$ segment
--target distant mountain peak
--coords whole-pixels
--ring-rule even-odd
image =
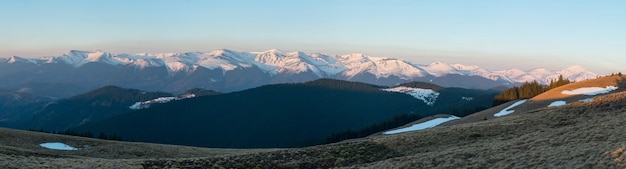
[[[9,63],[14,63],[18,62],[25,63],[35,63],[37,62],[31,59],[24,58],[16,56],[11,56],[13,57],[8,58],[6,62]]]
[[[368,58],[368,56],[362,53],[353,53],[351,54],[343,55],[339,55],[340,58],[351,59],[359,59]]]
[[[271,49],[264,52],[268,53],[286,53],[286,51],[279,49],[273,48],[275,49]]]
[[[537,67],[539,68],[532,69],[529,71],[551,71],[549,69],[542,67]]]
[[[448,64],[438,61],[433,61],[435,62],[432,62],[428,65],[446,65]]]
[[[118,86],[112,85],[108,85],[103,87],[102,87],[83,94],[81,95],[73,96],[76,98],[90,98],[99,96],[105,94],[125,93],[132,93],[132,91],[139,91],[135,89],[126,89]]]
[[[217,49],[219,50],[215,50],[208,53],[212,53],[214,55],[221,55],[225,53],[232,53],[237,52],[229,49]]]
[[[106,53],[101,50],[70,50],[67,54],[71,55],[74,54],[79,54],[94,53]]]
[[[420,67],[423,69],[427,71],[428,73],[437,77],[439,77],[451,74],[463,74],[458,70],[460,69],[456,68],[453,66],[452,65],[441,62],[435,61],[428,65]]]
[[[75,67],[78,67],[90,62],[104,62],[109,64],[116,65],[120,64],[120,62],[116,61],[111,53],[101,51],[101,50],[84,51],[80,50],[71,50],[71,51],[59,57],[58,57],[52,59],[64,63],[69,64]]]
[[[575,66],[571,66],[563,70],[576,71],[587,71],[585,68],[579,65],[573,65]]]

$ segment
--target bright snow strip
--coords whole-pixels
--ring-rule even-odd
[[[57,142],[53,142],[49,143],[44,143],[40,144],[40,146],[45,148],[57,150],[78,150],[78,148],[75,148],[70,146],[63,143]]]
[[[591,87],[579,88],[571,91],[569,90],[565,90],[561,92],[562,94],[571,95],[581,95],[579,94],[586,95],[595,95],[609,93],[609,92],[617,89],[617,87],[613,86],[606,86],[605,88],[597,87]]]
[[[396,134],[405,132],[421,130],[434,127],[445,122],[453,120],[460,119],[459,117],[455,116],[451,116],[447,118],[437,118],[421,123],[412,125],[412,126],[404,128],[389,131],[382,133],[385,134]]]
[[[550,107],[562,106],[566,104],[567,104],[566,101],[555,101],[548,105],[548,107]]]
[[[426,104],[431,106],[435,104],[436,100],[439,95],[439,93],[434,91],[430,89],[413,88],[409,87],[400,86],[398,87],[391,88],[385,89],[381,89],[385,91],[386,91],[403,93],[408,94],[420,100],[424,101]]]
[[[585,103],[591,102],[595,100],[594,98],[587,98],[579,101]]]
[[[475,98],[471,97],[462,97],[462,100],[469,101],[471,101]]]
[[[517,106],[522,104],[527,101],[526,98],[525,100],[521,100],[516,102],[509,106],[499,112],[493,115],[496,117],[504,116],[510,114],[514,112],[514,110],[508,110],[511,109]]]
[[[169,102],[173,100],[180,100],[184,99],[191,98],[195,97],[195,94],[185,94],[187,95],[183,95],[176,97],[162,97],[151,100],[141,102],[137,102],[130,106],[128,107],[131,109],[136,110],[140,109],[149,108],[151,104],[158,103],[165,103]]]

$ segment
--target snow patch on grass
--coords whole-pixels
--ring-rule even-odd
[[[547,106],[549,107],[553,107],[562,106],[568,103],[565,101],[555,101],[553,102]]]
[[[619,87],[611,86],[606,86],[605,88],[597,87],[588,87],[580,88],[573,90],[565,90],[561,92],[562,94],[571,95],[592,95],[605,94],[617,89]]]
[[[580,100],[580,102],[586,103],[591,102],[595,100],[594,98],[588,98]]]
[[[77,148],[75,148],[66,144],[58,142],[51,142],[49,143],[44,143],[40,144],[40,146],[45,148],[57,150],[80,150]]]
[[[459,117],[455,116],[451,116],[447,118],[437,118],[421,123],[412,125],[412,126],[404,128],[389,131],[382,133],[387,135],[392,134],[396,134],[405,132],[421,130],[434,127],[440,124],[453,120],[460,119]]]
[[[399,87],[390,88],[386,89],[382,89],[382,90],[392,92],[396,92],[408,94],[420,100],[424,101],[427,105],[431,106],[435,104],[436,100],[439,95],[439,93],[434,91],[431,89],[412,88],[410,87],[399,86]]]
[[[523,100],[518,101],[507,107],[499,112],[493,115],[496,117],[499,117],[504,116],[510,114],[514,112],[514,110],[508,110],[511,109],[526,102],[527,100],[525,99]]]

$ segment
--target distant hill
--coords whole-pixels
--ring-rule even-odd
[[[613,93],[626,90],[626,83],[624,80],[626,76],[621,76],[616,75],[612,76],[609,76],[586,80],[562,86],[546,92],[539,95],[531,99],[536,101],[547,100],[568,99],[566,98],[579,96],[581,95],[571,95],[563,94],[563,91],[569,90],[573,90],[581,88],[590,87],[597,87],[604,88],[608,86],[614,86],[618,88],[610,93]]]
[[[223,93],[211,90],[207,90],[198,88],[195,88],[191,89],[180,95],[194,94],[196,97],[201,96],[212,95],[216,95],[223,94]]]
[[[84,131],[114,133],[128,140],[209,147],[224,147],[239,148],[262,147],[294,147],[318,144],[326,137],[333,133],[348,130],[357,130],[402,114],[415,113],[427,115],[441,108],[458,104],[465,101],[460,96],[468,93],[454,95],[455,99],[447,99],[437,100],[434,105],[429,105],[425,102],[406,93],[385,91],[386,87],[362,83],[327,79],[322,79],[304,83],[268,85],[239,92],[216,95],[212,95],[180,100],[153,106],[117,116],[109,119],[88,123],[73,130]],[[453,92],[447,93],[447,89],[441,88],[441,97],[445,98]],[[488,94],[484,91],[476,91],[471,96],[476,96]]]
[[[43,106],[44,105],[55,100],[54,98],[43,96],[34,95],[34,94],[26,92],[17,92],[6,90],[0,90],[0,123],[4,126],[10,126],[15,127],[15,125],[19,123],[19,121],[29,117],[34,108]]]
[[[442,125],[452,125],[464,123],[468,123],[495,118],[493,115],[506,109],[512,111],[512,114],[522,114],[534,112],[552,107],[563,106],[568,104],[584,102],[592,102],[596,97],[626,91],[626,81],[624,80],[626,76],[618,76],[616,75],[612,76],[607,76],[573,83],[558,87],[547,91],[530,99],[529,99],[518,105],[508,108],[520,100],[512,101],[471,115],[462,119],[448,122]],[[600,91],[606,91],[605,93],[589,94],[564,94],[564,92],[578,90],[585,90],[594,89]],[[554,104],[559,102],[562,104]]]
[[[23,121],[18,127],[26,129],[28,128],[37,130],[42,129],[49,131],[59,131],[68,129],[92,121],[101,120],[131,111],[128,107],[136,102],[148,100],[172,95],[168,93],[158,92],[147,92],[134,89],[126,89],[115,86],[107,86],[79,95],[66,99],[60,100],[38,107],[35,105],[30,107],[38,108],[31,113],[31,116]]]

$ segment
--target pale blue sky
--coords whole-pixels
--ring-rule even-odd
[[[87,50],[98,49],[115,53],[211,51],[224,48],[242,51],[263,51],[274,48],[291,51],[316,52],[331,54],[363,53],[368,55],[400,58],[419,64],[427,64],[433,61],[481,66],[495,70],[513,68],[527,69],[541,67],[560,69],[573,65],[579,65],[599,73],[626,71],[623,65],[626,55],[626,1],[530,0],[502,0],[450,1],[446,0],[428,1],[408,0],[404,1],[388,0],[266,0],[231,1],[187,0],[0,0],[0,57],[19,56],[31,57],[60,55],[72,49]]]

